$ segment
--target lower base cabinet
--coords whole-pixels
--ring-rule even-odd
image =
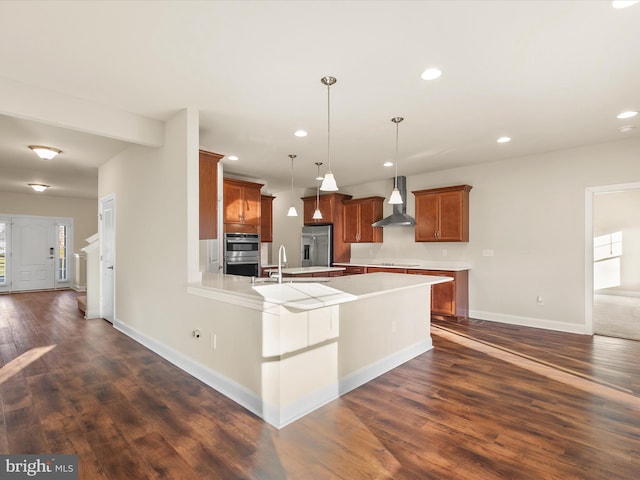
[[[431,310],[432,316],[454,317],[461,318],[468,318],[468,271],[442,271],[410,269],[406,273],[411,274],[452,277],[454,281],[434,285],[432,286],[431,301]]]

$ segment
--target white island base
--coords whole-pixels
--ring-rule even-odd
[[[431,349],[430,322],[430,289],[432,284],[450,281],[444,277],[374,273],[365,275],[335,278],[323,285],[345,292],[349,298],[342,303],[310,307],[304,310],[293,308],[284,300],[279,304],[262,301],[255,288],[217,279],[190,286],[190,293],[230,303],[235,293],[244,306],[239,308],[252,310],[261,321],[258,326],[261,355],[253,355],[239,348],[235,354],[245,370],[254,372],[253,381],[245,384],[220,374],[196,376],[250,410],[275,427],[280,428],[382,374]],[[239,321],[237,335],[246,336],[246,321]],[[228,328],[233,330],[234,321],[230,318]],[[233,361],[234,352],[230,352],[229,360]],[[316,301],[322,303],[323,297],[316,297]]]

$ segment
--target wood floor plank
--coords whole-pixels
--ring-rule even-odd
[[[640,410],[633,407],[640,398],[640,342],[554,332],[476,320],[436,321],[433,330],[434,349],[412,360],[284,428],[278,430],[122,334],[102,319],[86,321],[76,308],[74,291],[0,294],[0,453],[77,453],[82,480],[177,479],[326,480],[523,479],[635,480],[640,469]]]

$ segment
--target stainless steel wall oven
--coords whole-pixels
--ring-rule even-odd
[[[259,235],[251,233],[224,233],[224,273],[229,274],[247,276],[259,276]]]

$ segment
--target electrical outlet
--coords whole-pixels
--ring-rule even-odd
[[[194,331],[193,329],[192,335],[195,339],[199,339],[201,335],[201,331],[199,329],[195,329]]]
[[[544,305],[544,300],[542,295],[538,295],[536,298],[536,304],[539,305]]]

